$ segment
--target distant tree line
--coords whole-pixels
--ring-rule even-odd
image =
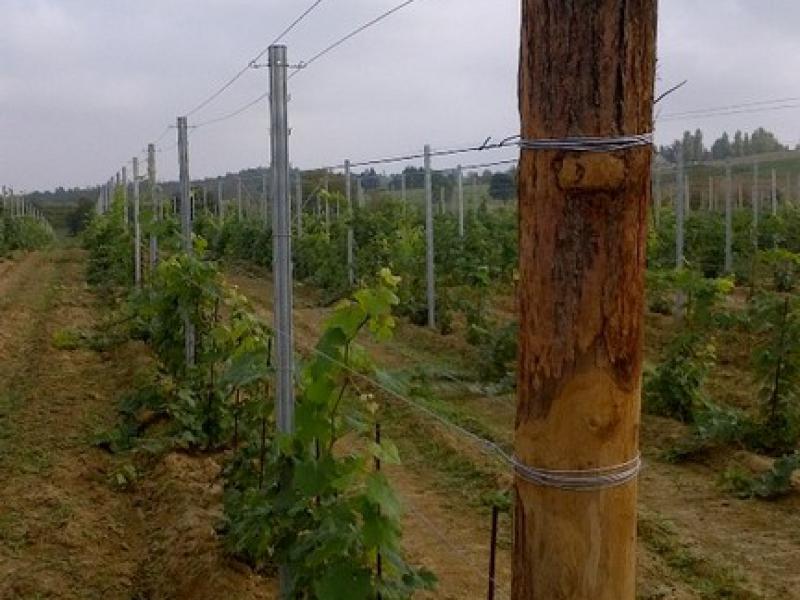
[[[684,132],[682,140],[675,140],[670,146],[660,146],[658,152],[664,159],[670,162],[677,162],[677,150],[682,147],[684,152],[684,160],[688,162],[694,162],[751,156],[761,154],[789,150],[788,146],[781,144],[773,133],[760,126],[750,134],[737,130],[732,137],[726,132],[714,141],[708,149],[705,144],[702,130],[696,129],[694,133],[688,131]]]

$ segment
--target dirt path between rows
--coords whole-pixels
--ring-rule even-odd
[[[114,483],[117,472],[129,465],[130,457],[112,455],[91,445],[93,435],[115,424],[119,394],[135,386],[135,378],[150,364],[147,349],[133,342],[99,353],[88,349],[57,349],[52,336],[68,328],[89,331],[97,327],[105,310],[84,283],[85,254],[77,249],[57,249],[30,255],[6,265],[0,280],[0,514],[0,599],[206,600],[235,599],[272,600],[275,596],[275,584],[225,557],[215,527],[221,517],[221,490],[217,457],[170,453],[160,457],[130,489],[120,490]]]
[[[132,598],[138,566],[146,549],[140,517],[130,498],[113,492],[104,479],[108,459],[86,442],[93,423],[109,411],[104,394],[108,389],[101,375],[106,369],[97,355],[86,350],[67,354],[51,347],[53,333],[69,324],[93,322],[86,292],[83,288],[80,258],[73,252],[61,254],[36,253],[23,258],[0,282],[0,300],[3,304],[3,334],[0,344],[0,391],[2,418],[0,425],[0,598]]]
[[[670,465],[659,458],[667,446],[671,421],[644,416],[642,443],[647,465],[640,481],[640,505],[639,598],[660,599],[722,598],[780,600],[800,599],[800,501],[796,497],[773,503],[738,500],[718,488],[716,471],[704,465]],[[486,579],[487,525],[465,506],[453,506],[449,498],[435,491],[435,472],[413,472],[400,468],[391,475],[400,495],[408,499],[409,514],[405,522],[407,546],[412,555],[435,557],[433,565],[443,582],[439,597],[467,598],[485,596]],[[420,361],[429,365],[463,362],[462,342],[408,325],[401,325],[393,342],[385,345],[367,344],[382,367],[407,368]],[[298,349],[312,346],[330,309],[314,307],[300,288],[296,292],[295,324]],[[469,409],[510,443],[514,416],[514,402],[499,402],[497,398],[470,398]],[[266,278],[236,272],[227,276],[252,301],[262,316],[271,320],[272,285]],[[500,593],[508,584],[508,551],[501,551],[499,562]]]

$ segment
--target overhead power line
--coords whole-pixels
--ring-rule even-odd
[[[315,9],[320,5],[323,0],[317,0],[302,13],[273,40],[269,45],[264,48],[241,69],[235,75],[208,97],[186,114],[187,117],[191,116],[198,112],[212,102],[221,95],[239,79],[260,59],[268,52],[270,46],[278,43],[308,16]]]

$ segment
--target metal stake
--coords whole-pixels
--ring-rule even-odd
[[[678,153],[676,196],[676,267],[680,269],[684,266],[684,224],[687,202],[684,196],[685,188],[684,157],[682,148],[678,147],[677,153]]]
[[[729,159],[726,165],[726,180],[725,203],[725,272],[730,274],[733,270],[732,241],[732,189],[733,185],[731,164]]]
[[[352,189],[350,161],[345,159],[345,192],[347,215],[348,222],[347,227],[347,261],[348,281],[350,286],[355,285],[354,256],[354,241],[353,222]]]
[[[161,209],[160,198],[157,197],[156,178],[155,144],[150,143],[147,148],[148,156],[147,163],[150,199],[153,216],[153,220],[158,223],[161,219]],[[157,233],[152,232],[150,238],[150,263],[151,273],[154,271],[158,263],[158,246]]]
[[[433,206],[432,178],[431,167],[431,152],[430,145],[424,145],[424,152],[425,186],[425,213],[426,235],[426,273],[427,293],[428,325],[431,329],[436,327],[435,285],[434,256],[434,239]]]
[[[133,211],[134,233],[134,279],[136,287],[141,287],[141,240],[140,217],[140,212],[139,161],[137,156],[132,159],[133,165]]]
[[[288,119],[287,100],[287,55],[286,46],[274,45],[269,47],[270,99],[270,136],[274,234],[273,232],[274,313],[276,333],[276,412],[278,431],[289,434],[294,428],[293,367],[292,284],[291,259],[291,208],[289,194]],[[280,580],[282,595],[286,597],[289,575],[284,566],[280,568]]]
[[[192,235],[189,167],[188,162],[188,129],[186,117],[177,117],[178,139],[179,178],[180,208],[182,232],[182,245],[184,253],[191,256],[193,252],[192,241]],[[187,313],[184,317],[185,341],[185,357],[187,369],[193,367],[195,362],[195,327]]]
[[[753,166],[753,179],[751,199],[752,209],[752,217],[751,234],[754,247],[756,250],[758,247],[758,225],[760,209],[759,186],[759,166],[757,162]]]
[[[297,232],[298,236],[302,236],[303,228],[303,199],[302,176],[300,171],[298,170],[296,174],[296,192],[295,196],[296,204],[296,209]]]
[[[464,202],[463,179],[463,173],[461,165],[457,166],[457,184],[458,206],[458,227],[459,235],[462,239],[465,235],[464,226]]]

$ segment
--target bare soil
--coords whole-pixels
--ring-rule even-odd
[[[92,434],[115,423],[117,398],[149,360],[143,348],[131,343],[102,354],[87,349],[59,350],[52,343],[53,335],[65,328],[96,328],[103,311],[84,284],[85,256],[78,250],[64,250],[30,254],[17,261],[0,264],[0,478],[0,599],[167,599],[274,598],[274,583],[257,577],[250,570],[225,558],[214,528],[220,513],[220,489],[216,481],[219,468],[213,458],[169,454],[131,489],[121,490],[114,485],[115,475],[123,466],[118,459],[91,445]]]
[[[703,464],[670,464],[662,459],[663,452],[685,431],[682,426],[670,420],[644,415],[641,445],[647,464],[640,480],[639,598],[647,599],[733,598],[740,599],[800,599],[800,494],[775,502],[735,499],[718,485],[719,473],[734,456],[717,457]],[[408,503],[405,534],[407,550],[436,571],[442,581],[437,597],[469,598],[485,596],[489,522],[485,509],[462,498],[470,496],[442,485],[442,466],[406,456],[404,466],[393,469],[391,480]],[[459,335],[445,336],[402,322],[393,341],[380,346],[363,339],[382,367],[401,370],[423,365],[462,365],[478,359]],[[459,410],[477,419],[507,443],[512,442],[515,405],[512,397],[465,392],[446,395],[446,399]],[[743,371],[747,348],[730,342],[721,351],[721,369],[711,381],[715,394],[733,394],[732,404],[744,404],[752,390]],[[435,437],[435,445],[456,448],[484,473],[492,463],[466,441],[441,428],[419,420],[408,425],[401,434]],[[313,306],[299,287],[295,319],[299,349],[310,347],[330,310]],[[268,279],[237,271],[227,276],[254,304],[263,317],[270,318],[272,288]],[[668,334],[668,322],[657,315],[647,316],[647,355],[654,359]],[[499,551],[498,599],[509,586],[509,554],[507,546]],[[510,302],[500,302],[500,313],[511,309]],[[501,481],[507,476],[501,473],[496,480]]]
[[[224,555],[215,527],[221,517],[220,456],[169,453],[142,470],[130,487],[120,490],[113,480],[126,461],[90,445],[93,434],[114,423],[116,399],[150,363],[146,349],[132,342],[105,352],[57,349],[52,336],[65,328],[91,329],[100,326],[104,310],[83,282],[84,255],[78,250],[64,249],[31,254],[0,265],[0,598],[218,599],[276,598],[275,582],[261,577]],[[639,599],[800,599],[800,501],[797,496],[773,503],[737,500],[719,488],[716,477],[728,461],[745,459],[734,454],[713,456],[703,464],[671,465],[660,456],[684,428],[667,419],[644,417],[642,440],[646,464],[640,483]],[[404,453],[404,464],[387,470],[405,505],[404,545],[412,561],[428,566],[439,575],[440,587],[430,598],[452,599],[483,598],[486,593],[490,517],[479,498],[484,479],[488,488],[509,484],[509,473],[448,430],[405,406],[389,429]],[[402,323],[393,342],[379,345],[364,339],[381,366],[397,370],[445,365],[469,368],[477,357],[459,336],[444,336]],[[444,384],[436,391],[459,416],[473,418],[501,442],[510,443],[515,409],[512,395],[493,396],[479,390]],[[734,404],[746,404],[748,392],[741,371],[744,349],[732,343],[722,351],[727,370],[714,379],[715,393],[730,393]],[[299,288],[296,315],[298,348],[312,348],[330,310],[312,306]],[[270,318],[271,287],[265,278],[240,273],[229,276],[265,318]],[[508,598],[510,587],[510,530],[507,516],[501,522],[496,598]],[[655,317],[648,317],[648,356],[655,357],[666,326]],[[497,312],[511,311],[507,302]]]

